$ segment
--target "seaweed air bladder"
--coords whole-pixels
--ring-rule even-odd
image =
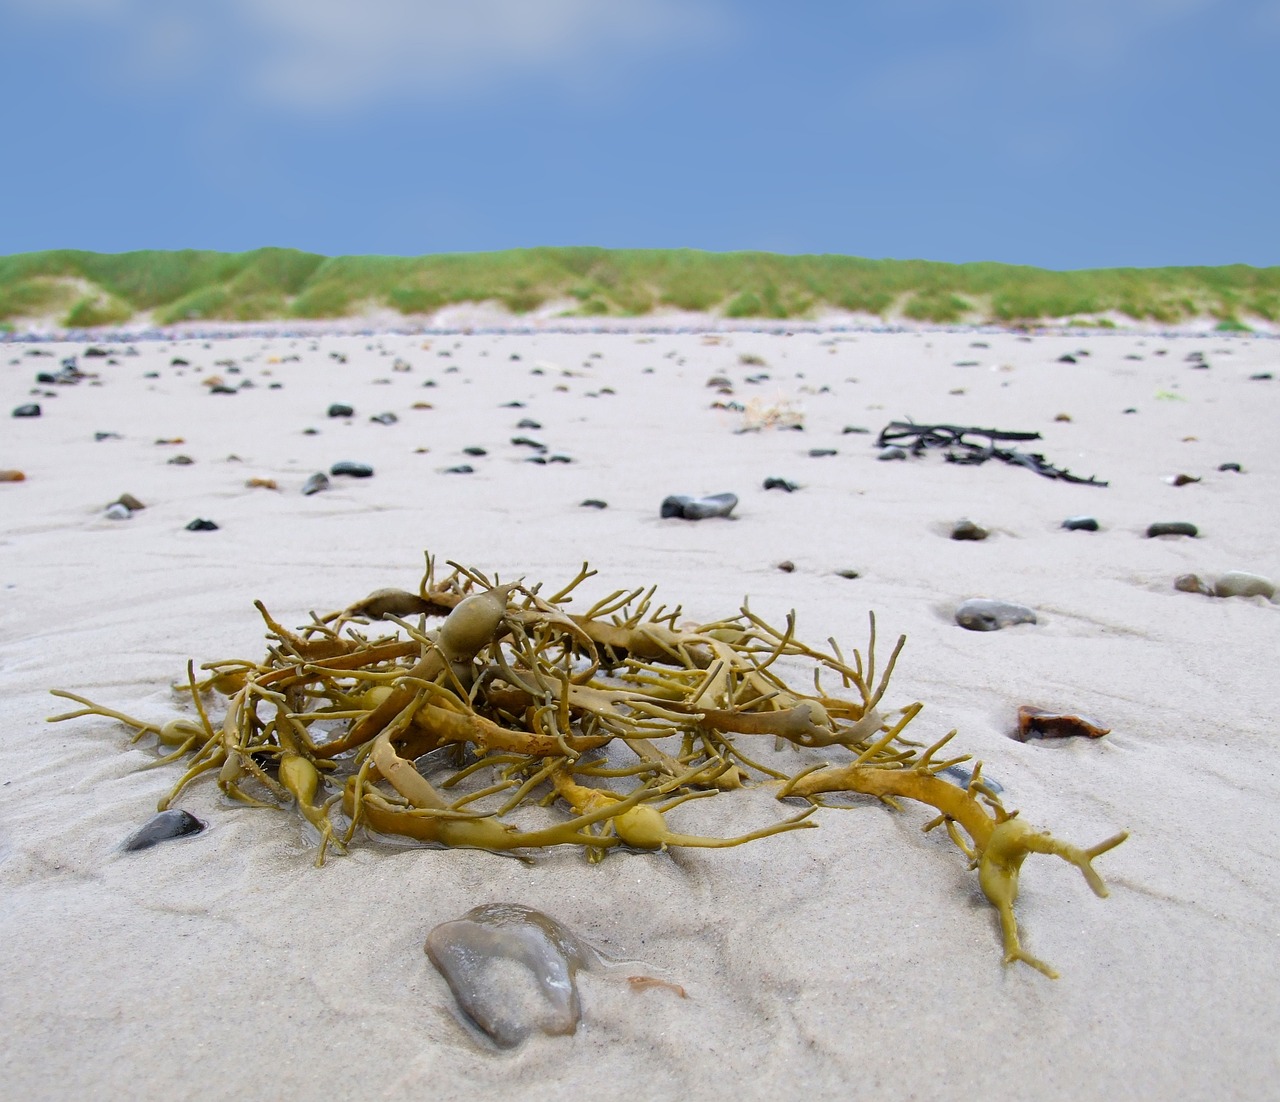
[[[798,639],[794,614],[775,627],[744,606],[727,618],[690,625],[679,606],[655,605],[655,588],[619,589],[571,612],[579,587],[596,573],[586,566],[554,593],[524,579],[504,584],[457,563],[440,579],[430,554],[417,593],[386,589],[289,631],[259,603],[268,645],[262,660],[227,659],[189,668],[181,690],[188,712],[158,725],[61,689],[52,692],[80,706],[50,721],[96,716],[117,720],[167,751],[159,761],[186,765],[160,808],[171,807],[186,786],[211,773],[226,796],[249,805],[294,808],[316,840],[316,862],[370,834],[395,835],[441,846],[528,852],[556,846],[578,846],[595,862],[613,849],[722,848],[817,826],[816,812],[834,796],[863,795],[895,809],[912,800],[936,812],[923,829],[942,828],[977,872],[979,887],[998,915],[1006,963],[1022,962],[1052,977],[1054,970],[1024,949],[1015,912],[1022,864],[1033,853],[1055,855],[1079,868],[1095,894],[1107,894],[1092,861],[1125,840],[1121,832],[1087,849],[1063,842],[1007,811],[976,765],[963,788],[939,775],[970,757],[947,755],[954,731],[926,746],[905,735],[923,705],[888,706],[883,699],[906,639],[901,637],[878,669],[875,614],[865,652],[811,646]],[[762,786],[803,807],[733,837],[708,836],[683,827],[685,802],[732,798],[745,788]]]

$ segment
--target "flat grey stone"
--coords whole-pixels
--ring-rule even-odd
[[[1037,622],[1036,613],[1028,607],[1014,603],[984,598],[972,598],[965,601],[956,609],[955,620],[961,626],[972,631],[993,631],[1017,624]]]

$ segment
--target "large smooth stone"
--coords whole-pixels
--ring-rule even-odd
[[[689,520],[698,520],[713,517],[728,517],[737,504],[739,499],[733,493],[723,493],[699,498],[686,495],[670,495],[661,503],[660,514],[663,518],[678,517]]]
[[[122,847],[125,852],[134,852],[149,848],[161,842],[202,832],[207,827],[202,821],[184,810],[178,809],[171,809],[156,814],[141,828],[127,839]]]
[[[1271,580],[1263,576],[1241,571],[1230,571],[1215,579],[1213,590],[1214,594],[1219,597],[1242,596],[1246,597],[1263,596],[1269,600],[1274,597],[1276,588]]]
[[[522,905],[497,903],[477,906],[460,919],[435,926],[426,939],[425,952],[447,982],[459,1006],[469,1020],[501,1048],[515,1048],[536,1029],[551,1035],[574,1034],[582,1013],[575,978],[576,970],[601,963],[595,950],[549,916]],[[512,965],[525,969],[529,976],[523,977]]]
[[[1037,622],[1036,613],[1030,608],[1014,603],[984,598],[972,598],[965,601],[956,609],[955,620],[961,626],[969,630],[980,631],[993,631],[1017,624]]]

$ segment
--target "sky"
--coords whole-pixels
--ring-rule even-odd
[[[330,255],[465,252],[543,245],[742,250],[1019,263],[1057,269],[1188,264],[1280,265],[1280,0],[461,0],[0,0],[0,255],[59,247],[118,252],[144,248],[241,250],[276,244]]]

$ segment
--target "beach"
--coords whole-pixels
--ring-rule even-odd
[[[616,332],[336,333],[0,343],[0,467],[25,476],[0,485],[0,1011],[7,1025],[0,1096],[176,1098],[714,1098],[1269,1099],[1280,1071],[1280,865],[1270,838],[1280,810],[1275,755],[1280,606],[1264,596],[1220,597],[1175,589],[1175,578],[1243,571],[1279,581],[1280,343],[1250,335],[986,330]],[[177,802],[209,828],[139,853],[120,850],[182,774],[122,724],[96,715],[51,725],[61,688],[154,723],[191,712],[186,664],[264,654],[258,599],[286,626],[347,606],[382,586],[416,591],[426,554],[555,591],[589,561],[583,599],[650,584],[695,624],[735,616],[743,603],[774,624],[795,610],[800,639],[864,649],[872,610],[884,655],[906,635],[886,700],[924,705],[911,734],[974,756],[1025,820],[1086,848],[1125,830],[1129,839],[1096,860],[1110,896],[1099,899],[1069,864],[1035,855],[1023,866],[1018,911],[1025,945],[1061,976],[1002,962],[1001,927],[966,859],[920,805],[859,799],[814,813],[818,826],[723,850],[613,851],[597,864],[567,845],[529,859],[371,837],[315,867],[314,834],[292,811],[237,805],[201,776]],[[610,971],[579,973],[583,1020],[573,1036],[540,1036],[504,1053],[481,1044],[422,948],[429,931],[483,903],[531,906],[664,985],[636,985]],[[1094,484],[1047,478],[1015,463],[948,463],[939,449],[885,461],[875,441],[890,421],[1040,433],[1022,448]],[[670,813],[686,833],[728,837],[794,813],[765,782]],[[1020,706],[1094,717],[1106,736],[1016,739]],[[956,607],[974,596],[1024,604],[1037,619],[984,633],[957,625]],[[663,498],[730,492],[739,499],[730,517],[662,518]],[[307,478],[345,461],[373,469],[304,495]],[[1147,536],[1156,522],[1193,523],[1197,536]],[[989,532],[981,541],[949,538],[966,517]],[[37,383],[73,357],[79,379]],[[1096,517],[1098,531],[1064,529],[1075,516]],[[127,492],[146,508],[106,513]]]

